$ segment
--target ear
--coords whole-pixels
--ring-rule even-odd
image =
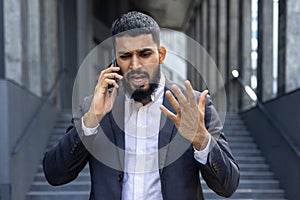
[[[166,48],[164,46],[160,46],[159,50],[158,48],[159,54],[159,64],[163,64],[166,56],[167,51],[166,53]]]

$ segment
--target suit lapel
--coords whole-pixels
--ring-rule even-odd
[[[121,169],[122,170],[124,170],[124,166],[125,144],[124,123],[124,108],[125,98],[124,93],[122,89],[119,89],[118,94],[118,95],[116,98],[112,111],[112,115],[113,120],[115,124],[112,124],[113,134],[113,135],[118,153]]]
[[[160,172],[161,174],[165,165],[166,157],[168,153],[169,149],[169,145],[168,145],[171,141],[175,134],[174,133],[175,126],[173,122],[163,113],[161,113],[160,128],[158,144],[159,154],[159,166]],[[164,106],[172,112],[175,113],[175,111],[168,99],[164,96],[163,103]],[[165,87],[165,93],[168,88]]]

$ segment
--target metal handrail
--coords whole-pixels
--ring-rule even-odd
[[[42,96],[42,101],[35,111],[31,118],[29,122],[26,126],[20,137],[17,141],[13,149],[12,153],[13,155],[18,153],[20,150],[25,140],[30,134],[31,133],[30,130],[37,118],[46,102],[48,102],[52,97],[52,96],[57,89],[58,84],[61,82],[62,78],[64,73],[63,70],[60,70],[57,75],[54,83],[48,93],[43,97]]]
[[[255,93],[252,89],[251,87],[244,83],[238,75],[237,71],[234,70],[232,73],[233,77],[233,80],[236,80],[243,89],[251,99],[251,100],[257,104],[257,106],[264,115],[268,121],[278,132],[286,141],[294,152],[295,152],[298,157],[300,157],[300,148],[296,145],[294,143],[292,139],[286,134],[284,133],[286,132],[283,128],[280,122],[273,117],[270,112],[262,102],[262,101],[257,98]]]

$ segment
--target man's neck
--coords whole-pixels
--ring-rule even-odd
[[[143,106],[144,106],[152,101],[151,96],[148,97],[140,101],[141,104],[142,102]]]

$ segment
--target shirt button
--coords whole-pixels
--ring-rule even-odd
[[[122,182],[123,179],[123,175],[118,175],[117,180],[120,182]]]
[[[143,154],[145,152],[143,150],[139,150],[138,152],[139,154]]]

